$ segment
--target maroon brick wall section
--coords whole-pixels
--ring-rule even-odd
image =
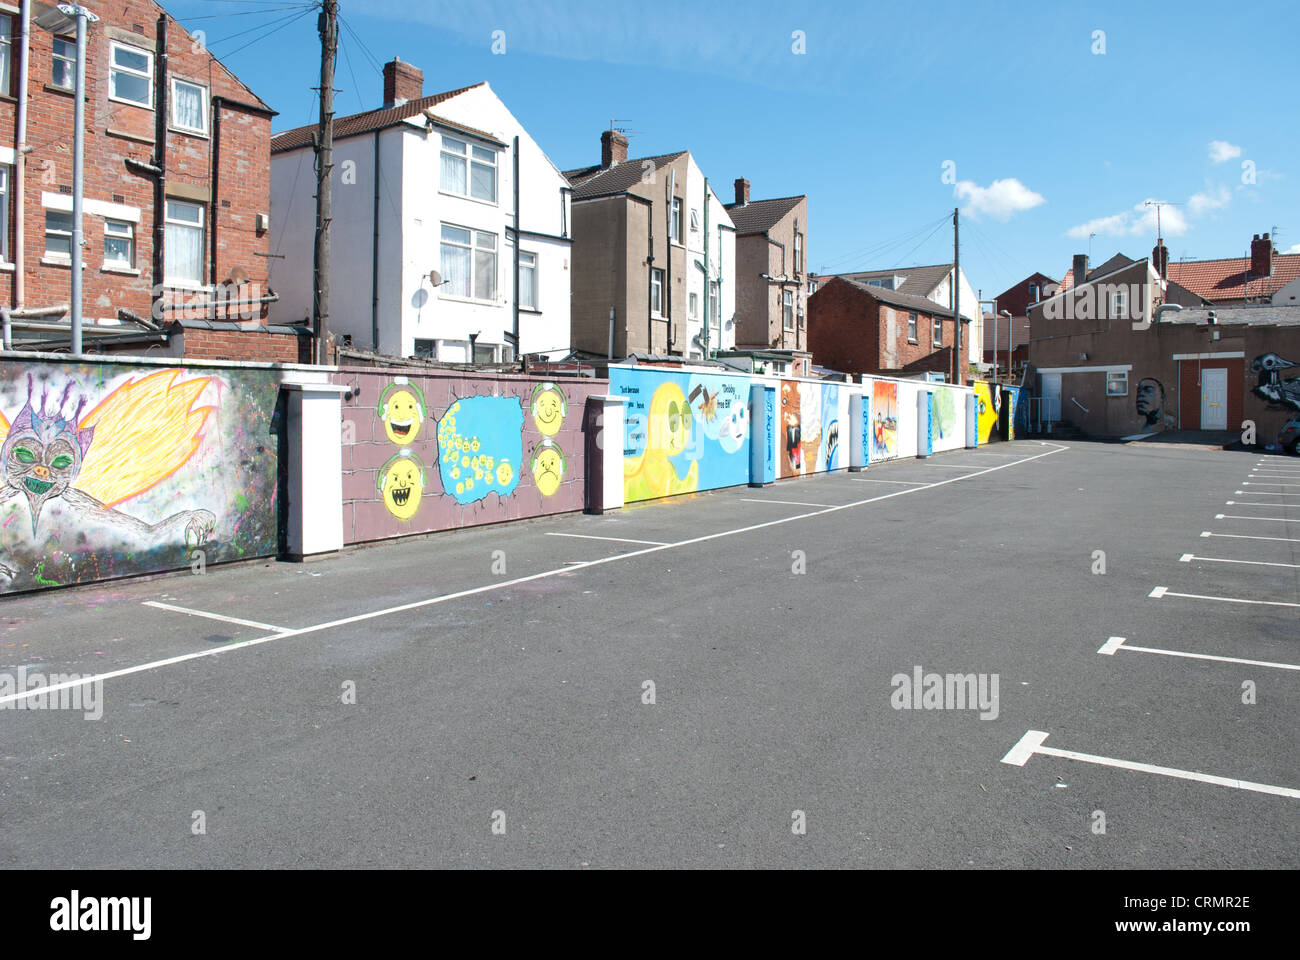
[[[404,368],[348,367],[333,375],[332,382],[350,387],[342,408],[344,439],[342,456],[345,543],[354,543],[579,510],[583,507],[585,464],[585,436],[581,428],[587,396],[608,393],[608,381],[583,378],[560,378],[550,381],[536,377],[475,375]],[[510,495],[504,497],[495,492],[468,504],[460,504],[454,495],[444,490],[439,463],[438,427],[455,401],[482,396],[517,397],[523,410],[522,463],[512,464],[520,479]],[[532,453],[545,438],[532,414],[531,403],[536,386],[550,382],[564,397],[567,409],[558,432],[550,439],[562,450],[565,466],[562,482],[551,496],[543,496],[530,468]],[[409,449],[424,469],[424,482],[419,507],[410,519],[400,519],[388,510],[377,485],[381,469],[403,448]],[[413,441],[403,446],[393,442],[377,412],[384,390],[404,375],[422,393],[428,409]]]
[[[216,359],[281,363],[310,363],[309,337],[245,330],[236,331],[218,330],[186,329],[183,334],[183,356],[187,359]]]
[[[240,295],[267,293],[268,260],[269,234],[256,231],[256,214],[269,212],[269,147],[271,111],[175,21],[168,19],[168,76],[197,83],[209,89],[208,135],[195,135],[172,129],[167,135],[166,175],[169,195],[204,202],[206,216],[205,279],[210,286],[228,280],[234,267],[242,268],[250,282],[238,290]],[[135,274],[104,270],[104,216],[88,211],[84,219],[84,312],[87,320],[115,317],[119,307],[147,317],[152,308],[153,268],[154,183],[150,177],[125,166],[126,157],[148,164],[155,161],[155,109],[109,100],[111,44],[115,40],[155,53],[161,7],[150,0],[116,0],[95,9],[101,20],[92,26],[88,39],[85,163],[85,198],[138,208],[141,212],[135,228]],[[25,222],[24,306],[45,306],[69,300],[70,268],[45,261],[45,211],[41,193],[71,196],[73,94],[50,85],[53,36],[32,26],[30,51]],[[220,109],[218,196],[214,210],[211,204],[214,140],[213,100],[226,98]],[[14,144],[16,100],[0,96],[0,127],[6,147]],[[12,271],[0,271],[0,298],[16,306]],[[15,258],[14,188],[11,181],[8,216],[10,240],[7,258]],[[16,14],[4,14],[13,18],[13,61],[16,65],[21,24]],[[213,226],[218,239],[215,277],[209,267]],[[204,291],[183,291],[184,298],[207,297]],[[17,75],[11,78],[10,93],[17,92]]]
[[[808,343],[813,355],[813,363],[833,370],[856,374],[890,374],[924,371],[951,373],[951,356],[955,337],[954,320],[940,317],[942,345],[933,345],[932,325],[936,315],[918,309],[917,343],[908,342],[908,309],[879,302],[867,292],[837,277],[818,289],[808,300]],[[888,343],[888,316],[891,311],[895,321],[895,335],[892,345]]]

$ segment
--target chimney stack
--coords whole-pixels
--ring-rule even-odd
[[[1161,278],[1167,280],[1168,278],[1168,269],[1169,252],[1167,247],[1163,243],[1162,238],[1158,238],[1157,245],[1153,248],[1152,255],[1152,262]]]
[[[626,162],[627,158],[628,138],[618,130],[610,129],[602,132],[601,139],[602,156],[601,163],[602,170],[621,163]]]
[[[1273,246],[1269,233],[1265,233],[1262,238],[1258,235],[1254,236],[1251,245],[1251,259],[1250,272],[1252,276],[1272,276],[1272,260]]]
[[[398,106],[412,100],[420,99],[423,95],[423,72],[418,68],[396,58],[383,66],[384,94],[384,107]]]
[[[1076,287],[1080,286],[1084,281],[1088,272],[1089,259],[1086,254],[1076,254],[1073,258],[1073,281],[1072,285]]]
[[[735,197],[735,202],[739,205],[744,205],[748,204],[750,197],[750,182],[744,178],[739,178],[734,181]]]

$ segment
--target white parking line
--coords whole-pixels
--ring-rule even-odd
[[[922,463],[927,465],[934,466],[943,467],[951,469],[979,469],[977,465],[963,464],[953,464],[938,462],[927,459],[918,461],[918,463]]]
[[[1284,507],[1282,508],[1297,506],[1296,504],[1250,501],[1240,502],[1230,500],[1225,502],[1225,505],[1232,506],[1240,505],[1247,506]]]
[[[1256,520],[1289,523],[1300,523],[1300,518],[1293,519],[1289,518],[1263,517],[1240,515],[1232,515],[1216,514],[1214,519],[1239,519]]]
[[[1260,473],[1252,472],[1249,476],[1255,479],[1300,479],[1300,475],[1284,473]],[[1277,484],[1280,485],[1292,485],[1290,484]]]
[[[271,641],[310,634],[494,591],[606,564],[813,518],[960,482],[970,476],[984,475],[1069,450],[1068,446],[1041,442],[1056,448],[1020,460],[983,469],[977,473],[928,483],[909,490],[891,492],[845,504],[699,536],[676,542],[650,546],[607,557],[566,565],[523,577],[490,583],[464,590],[411,602],[301,628],[288,629],[265,636],[125,668],[43,687],[44,692],[51,693],[85,684],[144,672],[183,662],[214,656]],[[31,691],[0,698],[0,704],[12,699],[31,697]]]
[[[1268,605],[1300,608],[1300,603],[1273,601],[1191,594],[1174,592],[1163,586],[1156,586],[1147,596],[1151,598],[1175,597],[1257,605]]]
[[[923,481],[912,481],[886,480],[865,478],[853,477],[846,478],[856,482],[868,482],[922,486],[927,483]]]
[[[1123,650],[1179,657],[1281,669],[1300,671],[1300,665],[1203,654],[1172,650],[1128,645],[1124,637],[1111,637],[1097,652],[1102,655],[1113,656],[1117,650]]]
[[[1214,562],[1269,566],[1300,569],[1300,564],[1294,564],[1220,558],[1211,558],[1187,553],[1180,556],[1180,562],[1190,562],[1194,560],[1205,562]]]
[[[242,619],[209,612],[169,604],[156,601],[143,601],[143,605],[163,610],[219,621],[282,633],[289,628],[281,627],[260,622]]]
[[[1199,535],[1202,537],[1216,537],[1240,539],[1248,539],[1300,543],[1300,538],[1269,537],[1261,536],[1239,535],[1216,533],[1208,531],[1204,531]]]
[[[607,537],[569,533],[553,532],[549,532],[545,535],[552,536],[588,539],[604,541],[621,542],[661,546],[665,545],[664,542],[626,538],[612,537]]]
[[[816,507],[828,507],[833,505],[806,502],[782,500],[753,498],[738,498],[744,502],[768,503],[777,504],[794,505]]]
[[[1261,482],[1243,481],[1243,485],[1271,486],[1290,487],[1300,487],[1300,484],[1288,484],[1272,482]]]
[[[1003,757],[1001,762],[1023,767],[1033,754],[1051,756],[1139,772],[1151,773],[1164,776],[1291,798],[1300,799],[1300,789],[1276,786],[1143,763],[1105,757],[1042,746],[1049,734],[1042,731],[1029,730],[1011,750]]]
[[[1300,497],[1300,494],[1294,493],[1255,491],[1250,491],[1236,490],[1233,494],[1240,495],[1275,496],[1280,497]]]

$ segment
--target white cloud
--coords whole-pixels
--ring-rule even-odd
[[[1216,186],[1208,186],[1205,192],[1193,194],[1189,199],[1187,205],[1190,213],[1196,216],[1228,205],[1231,200],[1231,193],[1226,186],[1220,184]]]
[[[1285,253],[1292,254],[1300,254],[1300,243],[1292,245]]]
[[[1046,202],[1044,197],[1030,189],[1015,178],[994,180],[988,187],[982,187],[972,181],[964,180],[954,184],[954,196],[965,203],[964,212],[974,216],[985,214],[1001,221],[1007,221],[1015,214],[1033,208]]]
[[[1211,161],[1216,164],[1225,162],[1241,156],[1242,148],[1223,140],[1214,140],[1209,143],[1209,156]]]
[[[1156,235],[1157,231],[1157,209],[1153,202],[1145,201],[1135,205],[1132,210],[1094,219],[1066,230],[1067,237],[1086,238],[1093,233],[1099,236]],[[1164,206],[1159,215],[1159,228],[1164,236],[1174,236],[1184,233],[1188,228],[1187,220],[1178,207]]]

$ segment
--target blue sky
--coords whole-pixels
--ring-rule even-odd
[[[396,56],[424,69],[426,94],[487,80],[557,165],[566,169],[599,161],[599,133],[614,119],[631,133],[631,156],[690,149],[720,196],[730,200],[735,177],[750,178],[753,198],[809,195],[809,265],[820,273],[933,263],[952,259],[951,209],[962,206],[962,262],[972,283],[989,298],[1036,270],[1060,279],[1074,253],[1148,255],[1155,240],[1155,217],[1146,200],[1166,201],[1161,224],[1173,260],[1244,256],[1253,234],[1277,229],[1279,250],[1300,252],[1300,133],[1295,39],[1300,29],[1297,3],[1100,4],[925,2],[891,5],[679,2],[644,5],[583,0],[534,0],[530,3],[341,0],[344,28],[336,87],[340,114],[375,108],[383,99],[379,65]],[[279,111],[275,131],[314,121],[319,52],[314,11],[296,20],[298,0],[171,0],[165,7],[189,29],[204,29],[207,43],[252,89]],[[494,31],[504,31],[504,53],[493,53]]]

